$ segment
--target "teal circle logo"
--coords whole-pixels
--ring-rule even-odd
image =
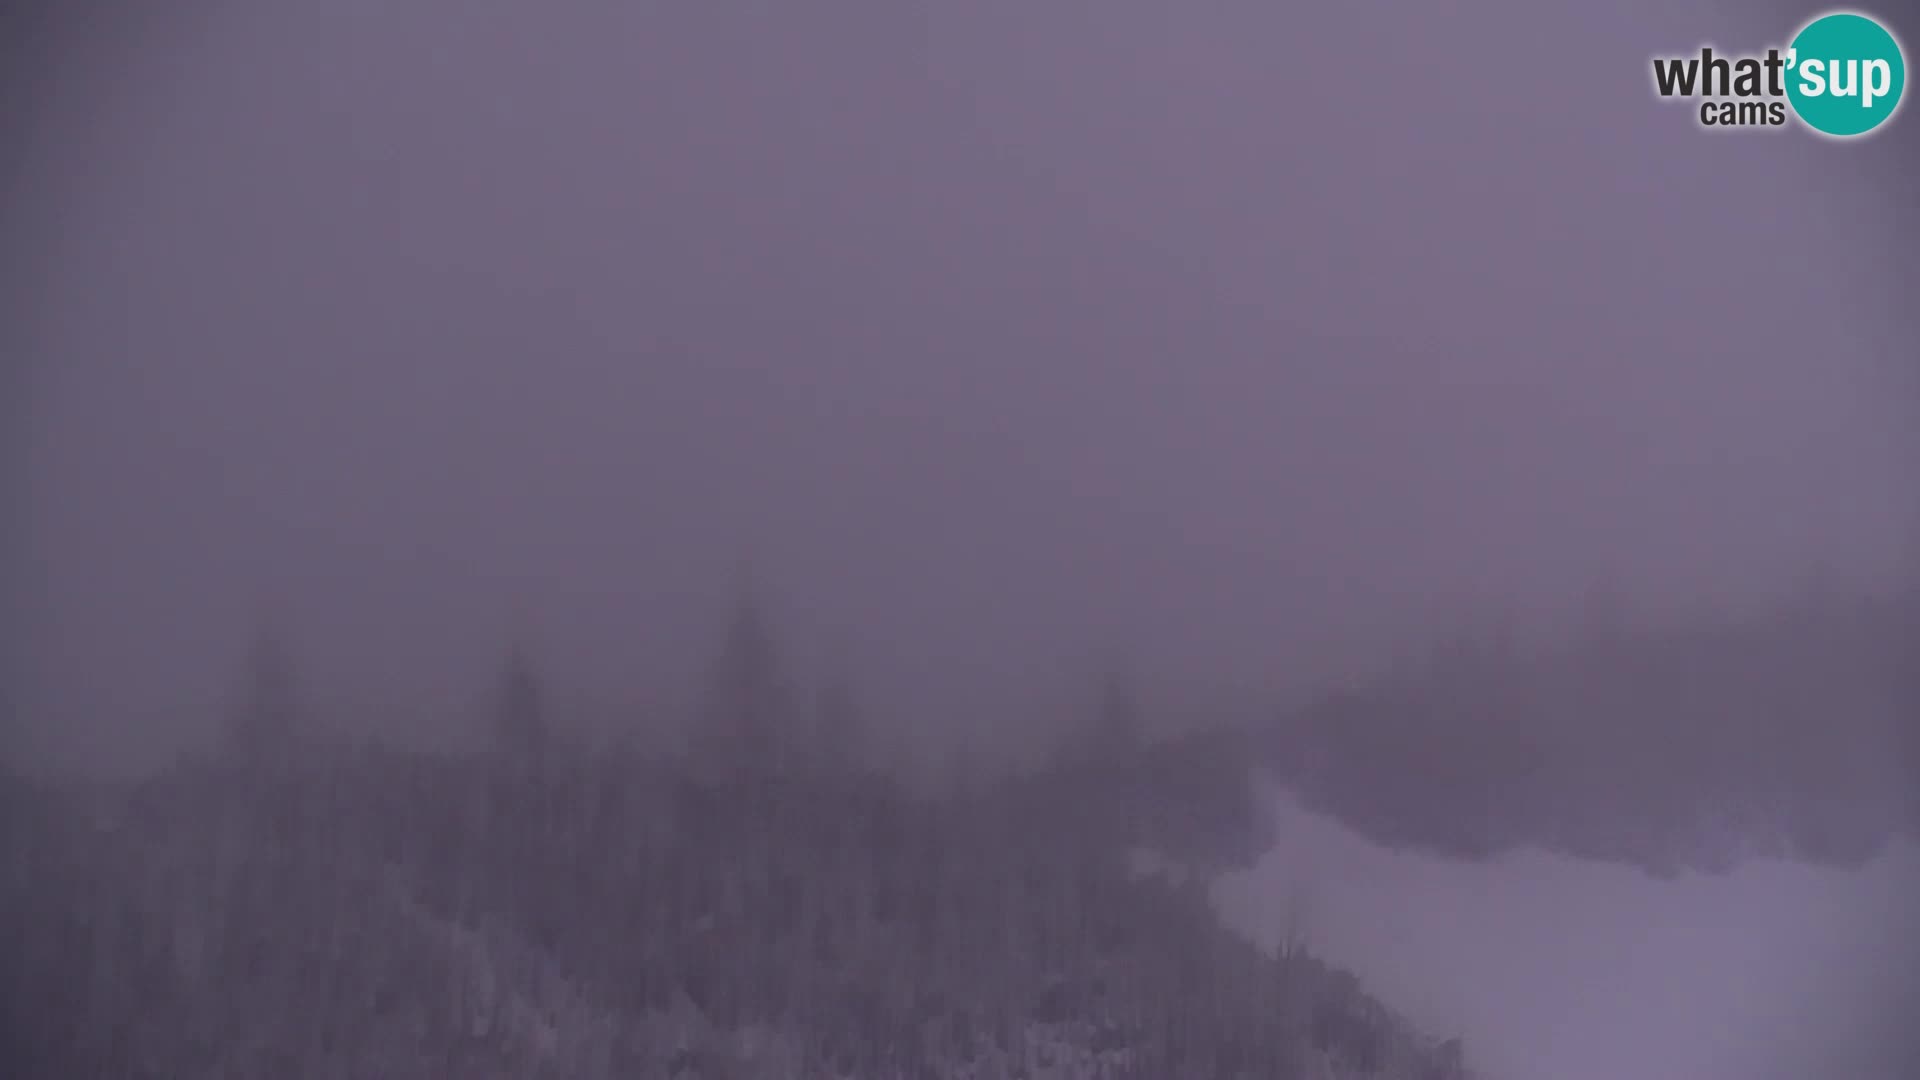
[[[1888,30],[1872,18],[1852,12],[1837,12],[1818,17],[1799,31],[1789,46],[1787,96],[1797,116],[1817,132],[1840,139],[1865,134],[1880,126],[1896,112],[1903,94],[1905,79],[1904,60],[1899,44]]]

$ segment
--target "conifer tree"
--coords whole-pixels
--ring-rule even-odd
[[[494,745],[498,752],[529,761],[536,759],[544,753],[548,739],[543,688],[525,647],[517,642],[510,650],[503,664],[496,691],[494,723]]]
[[[294,667],[288,647],[275,626],[265,626],[256,632],[245,659],[239,696],[228,718],[227,741],[230,751],[245,759],[255,760],[281,754],[295,734],[301,715]]]
[[[784,765],[792,750],[792,733],[788,730],[792,717],[789,693],[772,636],[758,595],[750,586],[743,588],[728,623],[719,652],[710,671],[699,739],[706,756],[728,767],[755,771],[776,770]]]
[[[1096,744],[1104,757],[1124,753],[1136,747],[1142,735],[1141,708],[1133,688],[1127,678],[1118,670],[1113,670],[1104,679],[1096,720],[1095,733]]]
[[[866,747],[866,721],[861,705],[848,680],[838,676],[822,686],[816,696],[811,744],[807,749],[808,757],[830,772],[846,773],[860,771]]]

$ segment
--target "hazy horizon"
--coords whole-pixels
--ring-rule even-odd
[[[672,698],[698,669],[743,561],[767,582],[802,676],[840,665],[891,709],[937,730],[1075,689],[1111,656],[1197,696],[1278,697],[1476,619],[1569,619],[1596,587],[1657,611],[1758,606],[1818,575],[1870,589],[1913,573],[1920,432],[1898,279],[1912,259],[1886,240],[1903,212],[1868,167],[1912,139],[1908,124],[1862,148],[1785,135],[1708,138],[1640,87],[1649,52],[1732,30],[1708,8],[1643,7],[1573,16],[1513,6],[1500,28],[1436,11],[1168,14],[1148,5],[1107,6],[1098,21],[991,5],[822,19],[768,6],[672,10],[464,8],[457,32],[427,12],[345,3],[305,9],[207,8],[112,38],[54,29],[71,62],[29,65],[12,250],[36,284],[17,300],[29,367],[19,694],[26,745],[63,759],[166,754],[228,689],[241,648],[264,611],[290,625],[313,687],[338,700],[450,708],[477,692],[515,629],[535,636],[554,683],[596,702]],[[1287,37],[1363,41],[1391,76],[1351,82],[1342,61],[1269,48]],[[1511,92],[1540,77],[1592,88],[1574,104]],[[1501,49],[1499,34],[1580,41],[1561,55]],[[1498,71],[1445,62],[1470,47],[1502,52]],[[1407,107],[1442,79],[1445,108]]]

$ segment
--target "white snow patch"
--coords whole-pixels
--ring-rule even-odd
[[[1470,1060],[1493,1080],[1799,1080],[1813,1076],[1900,1080],[1920,1076],[1912,1023],[1920,1014],[1920,848],[1905,845],[1854,871],[1774,861],[1750,862],[1723,876],[1687,875],[1663,881],[1630,867],[1531,851],[1483,864],[1391,851],[1281,796],[1276,846],[1255,868],[1220,879],[1214,892],[1225,919],[1271,947],[1291,931],[1327,960],[1356,971],[1370,991],[1432,1033],[1463,1035]],[[1295,898],[1307,891],[1315,899],[1305,926],[1300,925]]]

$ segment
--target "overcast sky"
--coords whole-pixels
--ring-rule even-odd
[[[146,752],[202,736],[262,613],[286,622],[317,693],[437,709],[477,694],[517,620],[570,692],[612,704],[676,695],[717,630],[737,566],[754,565],[808,675],[831,661],[934,725],[1079,678],[1110,653],[1184,686],[1284,688],[1465,612],[1562,610],[1599,580],[1650,604],[1735,603],[1786,587],[1817,567],[1876,582],[1911,564],[1920,518],[1920,410],[1911,371],[1913,254],[1893,243],[1916,213],[1886,167],[1920,130],[1911,111],[1868,145],[1834,145],[1797,130],[1709,134],[1648,87],[1652,53],[1782,44],[1794,24],[1698,3],[1479,6],[1084,3],[334,3],[187,5],[47,37],[24,77],[7,255],[20,287],[7,302],[28,362],[19,699],[33,744],[66,756]]]

